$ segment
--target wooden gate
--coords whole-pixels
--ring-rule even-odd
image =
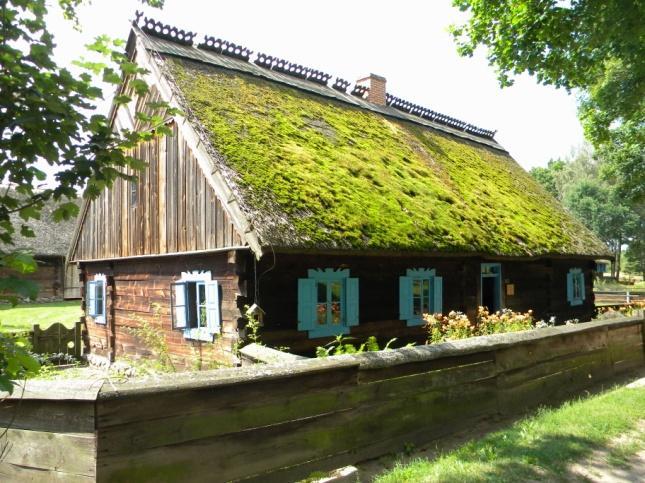
[[[49,353],[61,353],[73,355],[79,359],[82,354],[82,324],[80,321],[75,323],[74,327],[69,329],[60,323],[55,323],[46,329],[41,329],[39,323],[33,326],[32,343],[33,351],[40,354]]]

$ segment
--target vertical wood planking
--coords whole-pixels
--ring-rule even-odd
[[[133,205],[131,181],[118,179],[110,190],[106,190],[95,200],[91,201],[82,228],[74,260],[85,260],[171,253],[229,247],[242,244],[242,238],[232,224],[223,207],[222,200],[218,199],[207,181],[195,157],[178,131],[177,127],[172,125],[174,136],[155,138],[134,148],[131,154],[147,163],[147,167],[144,171],[136,173],[126,168],[126,174],[138,174],[136,205]]]

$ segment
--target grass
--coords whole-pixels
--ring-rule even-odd
[[[36,324],[40,324],[43,329],[48,327],[55,322],[60,322],[70,329],[82,314],[79,301],[60,301],[62,302],[20,304],[14,307],[7,305],[0,306],[0,331],[5,332],[9,332],[29,330]]]
[[[568,466],[584,458],[613,439],[635,428],[645,416],[645,388],[623,388],[612,389],[599,395],[565,403],[556,409],[543,409],[503,430],[492,433],[479,440],[474,440],[431,461],[418,459],[408,464],[399,464],[392,470],[379,476],[375,481],[382,483],[397,482],[520,481],[568,481]],[[627,445],[610,449],[614,465],[624,463],[628,457],[645,447],[644,438],[639,438]]]

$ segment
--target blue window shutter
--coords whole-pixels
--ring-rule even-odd
[[[309,330],[313,330],[315,327],[316,315],[316,280],[312,279],[298,279],[298,330],[304,331]]]
[[[443,309],[443,303],[442,305],[443,297],[443,281],[442,277],[435,276],[433,280],[434,289],[433,290],[433,313],[442,313]]]
[[[172,291],[172,329],[184,329],[187,327],[186,298],[186,283],[175,283],[171,285]]]
[[[359,278],[347,278],[345,282],[346,292],[346,308],[345,312],[346,316],[346,326],[357,326],[359,323]]]
[[[586,293],[584,277],[584,273],[580,272],[578,276],[580,277],[581,297],[581,298],[584,302]]]
[[[399,306],[400,311],[399,318],[401,320],[409,320],[413,318],[412,282],[412,277],[401,276],[399,279]]]
[[[219,289],[217,281],[208,281],[204,283],[206,292],[206,316],[208,331],[214,334],[220,332],[221,324],[219,306]]]
[[[570,272],[568,273],[567,274],[567,299],[570,304],[573,302],[573,277],[574,275]]]
[[[86,305],[88,314],[93,317],[96,316],[96,282],[89,282],[87,285],[87,301]]]

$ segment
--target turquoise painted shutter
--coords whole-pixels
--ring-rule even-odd
[[[567,272],[567,299],[570,304],[572,303],[573,299],[573,274],[569,272],[568,274]]]
[[[172,291],[172,309],[173,329],[184,329],[187,327],[186,306],[186,283],[176,283],[171,285]]]
[[[359,278],[348,278],[345,280],[346,300],[346,325],[351,327],[359,324]]]
[[[399,279],[399,307],[400,311],[399,318],[401,320],[409,320],[413,318],[412,279],[411,277],[400,276]]]
[[[221,323],[220,322],[219,299],[219,290],[217,281],[208,281],[204,283],[206,294],[206,316],[208,331],[214,334],[220,332]]]
[[[584,277],[584,273],[580,273],[579,275],[580,279],[581,293],[581,298],[584,302],[585,298],[586,292]]]
[[[298,330],[305,331],[315,329],[316,313],[316,280],[312,279],[298,279]]]
[[[433,280],[434,289],[433,292],[433,313],[442,313],[443,309],[442,303],[443,299],[443,281],[442,277],[435,276]]]
[[[87,285],[87,302],[86,306],[87,306],[88,315],[92,316],[92,317],[96,316],[96,282],[89,282]]]

